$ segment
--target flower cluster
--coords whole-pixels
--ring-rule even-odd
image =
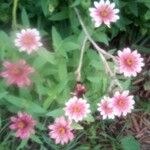
[[[131,111],[134,107],[134,104],[135,102],[132,95],[129,95],[129,91],[123,91],[122,93],[117,91],[112,98],[108,97],[104,97],[100,102],[99,104],[98,102],[98,110],[102,116],[104,120],[105,119],[107,118],[112,119],[114,119],[115,115],[116,116],[120,117],[121,115],[125,116],[129,113],[131,113]]]
[[[17,62],[14,63],[10,61],[5,61],[3,64],[3,65],[5,69],[4,71],[0,73],[0,76],[6,79],[6,80],[8,84],[9,85],[13,84],[19,86],[17,87],[22,87],[29,86],[31,83],[31,79],[30,81],[29,75],[34,72],[34,69],[30,66],[28,65],[24,59],[22,59]],[[25,51],[29,54],[30,54],[34,51],[35,51],[40,47],[42,46],[41,39],[40,35],[38,30],[34,29],[27,28],[29,29],[22,29],[20,33],[16,33],[15,45],[19,48],[19,51]]]
[[[65,144],[74,139],[74,132],[72,126],[72,122],[79,122],[84,120],[91,111],[90,106],[87,100],[83,98],[83,94],[85,94],[86,90],[85,86],[80,83],[78,83],[76,87],[75,95],[67,101],[64,108],[65,116],[63,116],[56,118],[53,124],[49,124],[48,128],[49,132],[49,136],[54,139],[56,144]],[[135,102],[132,95],[129,95],[129,91],[123,91],[121,92],[117,91],[112,98],[104,96],[102,100],[98,104],[98,110],[103,119],[113,119],[117,116],[125,116],[129,113],[134,109],[134,104]],[[25,60],[22,59],[15,63],[6,60],[3,64],[5,70],[0,73],[0,76],[6,79],[6,81],[9,85],[13,84],[19,87],[30,86],[31,82],[29,75],[33,73],[34,69],[29,65],[27,63]],[[118,73],[123,73],[125,77],[132,77],[130,76],[136,77],[137,73],[141,72],[142,68],[144,65],[143,59],[139,53],[135,50],[133,51],[129,48],[124,48],[122,51],[118,50],[118,54],[116,57],[117,61]],[[110,28],[110,23],[115,22],[119,19],[118,12],[119,14],[119,10],[115,8],[115,4],[110,2],[109,0],[103,1],[105,0],[100,0],[100,2],[94,2],[94,8],[90,8],[90,15],[95,24],[95,27],[99,27],[101,24],[105,24]],[[18,47],[20,52],[23,51],[29,54],[38,50],[42,46],[40,34],[36,29],[31,29],[29,28],[21,30],[21,32],[16,34],[15,46]],[[31,135],[35,133],[35,129],[36,121],[32,117],[32,116],[24,112],[24,113],[19,112],[17,116],[10,117],[11,122],[10,129],[11,129],[16,131],[16,137],[23,139],[28,139]]]
[[[70,98],[66,104],[65,109],[64,107],[66,117],[68,117],[67,121],[64,117],[56,118],[56,119],[54,123],[55,124],[49,125],[48,129],[49,127],[50,133],[49,131],[49,136],[54,139],[56,144],[58,143],[63,144],[68,142],[69,141],[73,140],[74,136],[72,131],[71,124],[73,121],[77,122],[82,121],[90,112],[89,106],[90,108],[90,106],[85,99],[74,96],[75,97]]]

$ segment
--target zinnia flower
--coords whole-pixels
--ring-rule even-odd
[[[104,0],[100,0],[99,2],[95,1],[94,4],[95,7],[93,8],[89,8],[90,14],[90,15],[92,18],[92,19],[95,23],[95,27],[99,27],[102,23],[106,24],[109,28],[110,27],[110,23],[112,22],[116,22],[119,18],[118,14],[116,14],[120,11],[118,9],[114,9],[115,5],[115,3],[111,3],[109,2],[111,1],[107,0],[106,1],[105,3]]]
[[[34,29],[33,29],[27,28],[29,29],[25,29],[21,30],[21,32],[16,34],[17,38],[16,36],[15,43],[16,47],[20,48],[19,49],[19,51],[25,51],[29,54],[33,52],[34,51],[35,51],[40,47],[42,46],[41,39],[40,35],[38,30]]]
[[[87,103],[87,101],[81,98],[75,97],[76,96],[72,97],[65,105],[67,106],[63,109],[65,110],[65,115],[68,116],[69,119],[74,120],[77,122],[82,120],[86,117],[88,113],[90,113],[89,107],[91,106]]]
[[[32,116],[26,113],[23,113],[19,112],[17,116],[14,116],[10,118],[11,120],[12,125],[11,123],[10,128],[10,129],[15,130],[16,130],[16,137],[18,137],[22,139],[27,139],[32,135],[30,134],[34,134],[35,133],[34,126],[36,125],[36,121],[32,118]]]
[[[98,111],[100,111],[101,116],[102,114],[103,119],[109,118],[110,119],[114,119],[114,114],[113,109],[110,104],[111,102],[111,98],[104,96],[104,97],[100,102],[99,104],[98,102]]]
[[[137,73],[141,72],[143,65],[144,67],[143,59],[139,53],[138,54],[137,50],[131,51],[131,49],[129,48],[124,48],[123,51],[118,51],[118,58],[117,56],[119,68],[119,72],[125,74],[123,75],[127,77],[134,76],[134,78],[137,74]]]
[[[57,144],[59,143],[63,145],[66,143],[68,143],[68,142],[73,140],[74,136],[72,132],[71,123],[70,121],[65,119],[64,117],[59,117],[61,118],[56,118],[55,122],[54,123],[54,124],[48,126],[49,130],[50,130],[49,135],[51,138],[55,139],[55,143]]]
[[[28,75],[34,72],[34,69],[28,65],[27,65],[25,60],[20,60],[20,61],[16,63],[12,63],[7,61],[4,62],[3,65],[4,66],[6,70],[0,73],[0,76],[4,77],[9,85],[12,84],[14,84],[18,86],[19,87],[27,86],[30,85],[31,82],[29,78],[28,79]]]
[[[114,95],[113,99],[112,97],[111,107],[113,107],[114,113],[116,116],[121,116],[121,115],[125,116],[128,114],[126,113],[131,113],[131,111],[134,107],[134,104],[135,102],[132,95],[129,95],[129,91],[125,91],[121,93],[117,91]]]

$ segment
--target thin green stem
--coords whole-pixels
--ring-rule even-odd
[[[86,44],[87,40],[87,36],[86,35],[83,41],[80,54],[80,58],[78,67],[75,73],[76,73],[77,76],[76,81],[80,82],[81,80],[81,70],[83,62],[83,56]]]
[[[98,46],[92,38],[87,30],[83,21],[79,12],[77,8],[74,8],[75,11],[81,25],[83,29],[83,30],[87,36],[88,38],[88,39],[96,49],[96,50],[104,55],[106,55],[108,57],[114,59],[112,60],[116,60],[114,56],[107,52],[103,49]]]
[[[115,72],[114,74],[110,67],[105,57],[106,56],[110,58],[112,58],[113,61],[116,62],[116,58],[112,55],[107,52],[103,49],[98,46],[92,38],[89,33],[88,30],[87,30],[85,25],[77,8],[74,7],[74,9],[78,18],[82,28],[86,35],[88,39],[92,44],[98,52],[100,57],[101,57],[102,60],[105,67],[106,73],[108,73],[113,79],[116,84],[121,90],[123,89],[120,83],[116,77]]]
[[[16,30],[17,28],[17,13],[18,1],[20,0],[14,0],[13,3],[12,17],[12,26],[13,30]]]

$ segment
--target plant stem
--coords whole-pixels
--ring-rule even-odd
[[[111,69],[107,61],[106,62],[106,58],[103,56],[105,55],[110,58],[112,58],[114,62],[116,62],[116,58],[112,55],[107,52],[103,49],[98,46],[92,38],[86,28],[83,21],[77,8],[74,7],[74,9],[81,25],[83,29],[83,30],[85,33],[88,39],[92,44],[98,52],[100,57],[101,57],[102,60],[104,64],[106,71],[106,73],[110,73],[108,74],[110,75],[121,90],[123,89],[120,83]]]
[[[88,32],[83,22],[79,12],[77,8],[74,8],[75,11],[78,17],[80,23],[85,33],[89,40],[96,49],[97,51],[109,57],[109,58],[113,58],[111,59],[116,60],[114,56],[110,54],[103,49],[98,46],[92,38]]]
[[[83,41],[80,54],[80,58],[78,67],[75,73],[77,76],[76,81],[79,82],[81,81],[81,70],[83,62],[83,56],[86,44],[87,40],[87,36],[86,35]]]
[[[14,0],[13,3],[12,17],[12,26],[13,30],[16,30],[17,28],[17,11],[18,1],[20,0]]]

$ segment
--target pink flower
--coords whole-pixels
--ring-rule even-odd
[[[36,121],[32,118],[32,116],[26,113],[23,113],[19,112],[17,116],[14,116],[10,118],[12,123],[10,126],[10,129],[15,130],[16,130],[16,137],[18,137],[22,139],[28,139],[31,135],[32,134],[36,133],[35,132],[34,127],[36,125]]]
[[[28,65],[27,65],[25,60],[21,60],[17,63],[13,63],[6,61],[3,63],[3,67],[4,66],[6,70],[0,73],[0,76],[4,77],[9,85],[12,84],[14,84],[18,86],[18,87],[22,87],[30,85],[31,82],[29,78],[28,79],[28,75],[34,72],[34,69]]]
[[[51,138],[55,139],[55,143],[57,144],[59,143],[63,145],[66,143],[68,143],[68,142],[73,140],[74,136],[72,132],[71,123],[71,122],[67,120],[63,117],[59,117],[61,118],[56,118],[55,122],[54,123],[54,124],[48,126],[49,130],[50,130],[49,135]]]
[[[121,115],[125,116],[128,114],[126,113],[131,113],[131,111],[134,107],[134,104],[135,102],[132,95],[129,95],[129,91],[125,91],[121,93],[120,92],[116,92],[113,98],[112,97],[111,107],[113,107],[115,115],[117,116],[121,116]]]
[[[35,51],[40,47],[42,46],[41,39],[40,35],[38,30],[34,29],[33,29],[27,28],[29,29],[25,29],[21,30],[21,32],[16,34],[17,36],[15,40],[15,46],[19,48],[20,51],[25,51],[29,54],[33,52],[34,51]]]
[[[102,23],[106,24],[109,28],[110,27],[110,23],[112,22],[116,22],[119,18],[118,14],[116,14],[120,11],[118,9],[114,9],[115,5],[115,3],[111,3],[109,2],[111,1],[107,0],[106,1],[105,3],[104,0],[100,0],[100,2],[95,1],[94,4],[95,7],[93,8],[89,8],[90,14],[90,15],[92,18],[92,19],[95,23],[95,27],[99,27]]]
[[[100,102],[99,104],[98,102],[98,111],[100,111],[101,116],[102,114],[103,119],[109,118],[110,119],[114,119],[114,115],[113,108],[110,106],[111,100],[109,97],[104,96],[104,97]]]
[[[75,97],[76,96],[72,97],[65,105],[67,106],[63,109],[65,110],[65,115],[68,116],[69,119],[71,120],[75,120],[76,122],[80,121],[84,119],[88,113],[90,113],[89,107],[91,106],[87,103],[87,101],[81,98]]]
[[[137,73],[141,72],[143,65],[144,67],[143,58],[141,58],[141,55],[136,51],[138,50],[134,50],[132,53],[130,48],[124,48],[123,51],[118,51],[118,58],[119,72],[125,74],[123,75],[127,77],[134,76],[134,78],[137,74]]]

